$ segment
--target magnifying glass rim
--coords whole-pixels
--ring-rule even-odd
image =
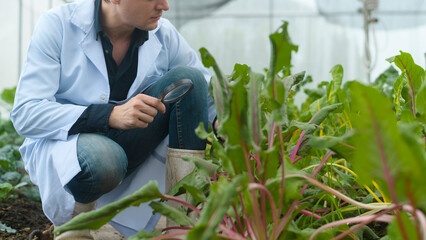
[[[160,97],[161,101],[164,103],[171,103],[176,101],[184,97],[185,96],[192,90],[193,86],[193,82],[189,79],[185,78],[186,79],[181,79],[177,81],[174,82],[167,87],[165,88]],[[183,94],[178,97],[171,100],[165,100],[165,96],[175,89],[176,88],[184,85],[189,85],[189,87],[184,94]]]

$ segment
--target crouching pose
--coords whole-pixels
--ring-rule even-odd
[[[170,157],[179,159],[183,156],[192,155],[203,157],[206,143],[195,135],[194,130],[201,122],[207,127],[215,118],[214,106],[208,93],[209,74],[203,67],[195,53],[168,20],[161,18],[163,12],[169,9],[168,0],[86,0],[76,3],[66,4],[51,10],[42,15],[34,31],[18,86],[11,118],[18,133],[26,137],[20,151],[31,180],[39,187],[45,214],[57,226],[63,224],[79,213],[93,209],[96,201],[101,205],[114,201],[135,191],[150,180],[157,180],[164,190],[165,163],[167,150]],[[125,235],[131,235],[142,229],[152,230],[160,216],[152,216],[150,208],[144,206],[118,214],[112,225]],[[176,103],[163,104],[158,98],[165,87],[182,78],[190,79],[195,86],[189,94]],[[92,239],[89,230],[65,232],[56,239]]]

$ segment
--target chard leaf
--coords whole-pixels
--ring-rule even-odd
[[[248,175],[239,175],[234,177],[230,183],[225,178],[221,177],[218,182],[211,185],[210,192],[207,202],[198,221],[196,226],[188,232],[187,237],[188,240],[207,240],[211,239],[215,234],[218,224],[222,221],[224,216],[227,212],[235,197],[247,186],[248,182]]]
[[[291,56],[293,51],[298,52],[298,46],[293,44],[288,33],[288,22],[284,22],[277,31],[269,36],[271,45],[271,57],[269,73],[268,80],[268,85],[272,85],[272,81],[279,72],[284,71],[284,75],[289,75],[291,66]]]
[[[264,75],[253,73],[250,69],[248,73],[249,75],[249,81],[246,86],[247,90],[247,102],[248,100],[247,116],[248,124],[247,128],[248,128],[247,134],[249,134],[249,137],[252,147],[260,151],[260,143],[263,142],[264,136],[262,132],[262,113],[260,101],[261,89],[262,83],[264,80]]]
[[[352,103],[351,121],[355,128],[354,144],[357,149],[352,160],[354,171],[359,174],[359,180],[365,184],[369,184],[373,179],[377,182],[387,196],[393,196],[389,194],[393,191],[399,201],[408,201],[408,196],[421,196],[421,192],[425,193],[426,189],[424,183],[424,173],[426,170],[426,163],[424,153],[422,158],[419,159],[413,152],[413,148],[418,148],[408,144],[398,130],[396,119],[395,115],[390,106],[390,101],[375,88],[365,86],[359,83],[354,83],[350,86]],[[425,199],[415,198],[415,202],[424,202]]]
[[[109,221],[120,212],[128,207],[133,206],[138,206],[142,203],[148,202],[152,200],[157,199],[162,197],[162,195],[158,188],[158,183],[155,181],[151,181],[145,185],[134,193],[118,201],[109,204],[103,207],[93,211],[79,214],[68,222],[58,227],[55,227],[54,233],[56,237],[57,236],[62,233],[70,230],[89,229],[93,230],[98,229]]]
[[[408,239],[419,239],[417,236],[416,232],[417,232],[414,224],[406,212],[401,212],[402,221],[407,235]],[[396,218],[388,225],[387,230],[389,238],[393,240],[404,240],[404,238],[401,232],[401,230]]]
[[[328,90],[327,99],[330,104],[339,103],[338,92],[341,88],[342,83],[343,79],[343,68],[340,64],[335,66],[330,70],[330,72],[332,75],[333,79],[330,83]]]
[[[178,224],[184,226],[190,226],[194,225],[194,224],[190,218],[183,212],[172,206],[158,202],[152,201],[149,205],[154,211],[160,213],[173,221]]]
[[[415,63],[411,55],[402,51],[399,52],[402,54],[387,59],[387,61],[392,62],[403,72],[400,77],[404,78],[405,81],[401,83],[403,85],[406,80],[406,84],[407,84],[410,91],[410,95],[409,100],[411,103],[411,109],[414,114],[416,112],[415,107],[418,105],[415,103],[415,99],[418,95],[420,89],[425,81],[425,73],[424,69]]]
[[[419,90],[415,100],[416,108],[416,109],[419,113],[423,115],[424,119],[426,116],[426,82]]]

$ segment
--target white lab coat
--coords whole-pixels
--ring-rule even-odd
[[[11,119],[18,133],[27,138],[20,149],[26,168],[32,180],[39,188],[45,214],[55,225],[61,225],[70,220],[74,204],[73,198],[63,187],[81,170],[76,156],[76,142],[78,135],[68,136],[68,131],[88,105],[108,103],[110,91],[101,41],[96,41],[96,31],[94,25],[94,0],[84,0],[77,3],[67,4],[48,11],[42,15],[34,31],[16,93],[14,108],[11,113]],[[128,98],[145,89],[172,68],[181,65],[192,66],[200,69],[208,81],[210,77],[208,71],[203,67],[196,54],[168,20],[160,19],[158,28],[149,32],[149,39],[139,49],[138,73],[135,80],[129,91]],[[115,189],[98,200],[100,206],[119,199],[134,192],[150,180],[157,180],[164,191],[165,149],[165,140],[150,158]],[[146,204],[138,208],[133,207],[122,212],[113,219],[113,225],[126,235],[131,235],[142,229],[151,230],[155,222],[151,215],[152,211]],[[210,112],[210,119],[215,116]]]

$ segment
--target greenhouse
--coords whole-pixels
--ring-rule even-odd
[[[0,87],[0,239],[118,239],[237,239],[302,239],[317,240],[336,239],[426,240],[426,6],[426,0],[178,0],[6,0],[1,11],[3,53],[0,57],[3,73]]]

